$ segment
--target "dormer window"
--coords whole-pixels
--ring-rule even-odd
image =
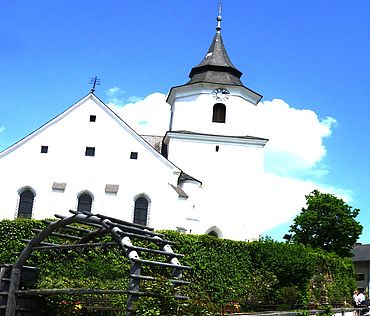
[[[212,122],[219,123],[225,123],[226,119],[226,106],[222,103],[216,103],[213,107],[213,111]]]

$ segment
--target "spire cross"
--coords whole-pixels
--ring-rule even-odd
[[[100,85],[100,79],[96,76],[93,78],[91,78],[90,83],[90,84],[94,85],[93,86],[90,92],[93,93],[94,93],[96,86],[96,85]]]
[[[216,31],[219,32],[221,31],[221,27],[222,15],[221,16],[222,12],[222,0],[219,0],[218,9],[217,24]]]

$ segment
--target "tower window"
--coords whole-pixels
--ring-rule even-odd
[[[78,198],[78,204],[77,211],[81,212],[85,211],[87,212],[91,212],[92,204],[92,197],[91,195],[87,193],[82,193]]]
[[[45,145],[41,146],[41,151],[39,152],[43,153],[47,153],[48,151],[48,146],[43,146]]]
[[[144,197],[140,197],[135,200],[134,217],[133,222],[137,224],[143,225],[147,225],[148,217],[148,207],[149,203],[147,199]]]
[[[138,157],[138,152],[131,152],[130,157],[130,159],[137,159]]]
[[[18,217],[25,218],[31,218],[32,214],[33,205],[34,199],[34,194],[31,190],[27,189],[20,194],[20,197],[18,209]]]
[[[95,147],[86,147],[85,154],[85,156],[95,156]]]
[[[96,122],[96,115],[90,115],[90,120],[88,121],[92,122]]]
[[[213,111],[212,122],[219,123],[225,123],[226,119],[226,107],[224,104],[220,103],[216,103],[213,107]]]
[[[216,145],[215,147],[215,151],[218,152],[219,150],[219,145]]]

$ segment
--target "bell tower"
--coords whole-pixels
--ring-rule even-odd
[[[221,34],[221,7],[220,5],[217,20],[216,33],[204,58],[199,64],[191,69],[189,76],[190,80],[184,85],[172,87],[168,95],[167,100],[171,107],[171,115],[169,129],[165,136],[164,141],[168,159],[177,165],[181,166],[182,170],[196,178],[202,182],[204,190],[197,203],[197,207],[207,221],[215,221],[213,226],[218,227],[225,238],[246,239],[240,235],[235,236],[237,229],[233,227],[226,228],[225,211],[232,217],[241,217],[236,212],[245,212],[249,206],[235,206],[233,211],[229,210],[231,201],[235,201],[235,194],[243,194],[243,190],[248,190],[252,193],[263,172],[263,148],[268,140],[250,135],[249,127],[245,123],[245,118],[251,115],[253,109],[261,99],[261,95],[243,85],[241,81],[242,72],[233,65],[226,51]]]
[[[217,21],[216,32],[209,48],[203,60],[196,66],[191,69],[189,76],[190,80],[184,85],[173,87],[168,96],[167,101],[171,106],[171,116],[169,130],[174,131],[178,130],[205,133],[227,133],[227,127],[234,124],[235,114],[239,106],[234,104],[244,101],[248,105],[255,105],[261,100],[262,96],[243,85],[241,81],[242,72],[237,69],[232,63],[228,55],[223,42],[221,34],[221,8],[220,6]]]

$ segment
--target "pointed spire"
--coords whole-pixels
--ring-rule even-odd
[[[190,84],[198,82],[204,82],[226,84],[243,85],[240,79],[242,73],[231,63],[223,43],[221,35],[221,24],[222,18],[221,14],[222,8],[221,0],[219,2],[217,21],[216,33],[206,55],[199,65],[193,68],[189,74],[190,80],[187,84]]]
[[[222,2],[223,1],[219,0],[218,12],[217,21],[217,25],[216,30],[219,34],[220,32],[222,28],[221,29],[222,13]]]

